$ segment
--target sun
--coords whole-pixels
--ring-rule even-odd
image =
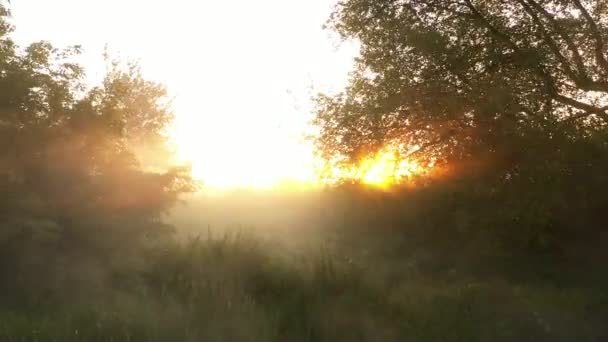
[[[251,189],[264,190],[286,186],[303,188],[315,186],[316,181],[313,153],[311,144],[291,136],[279,130],[264,130],[262,126],[256,130],[249,131],[236,129],[235,137],[220,132],[215,133],[203,134],[195,128],[205,123],[187,122],[176,127],[172,135],[173,140],[179,161],[191,164],[193,177],[202,183],[204,189],[211,190]],[[255,137],[260,135],[266,138]]]
[[[324,174],[322,179],[324,184],[334,184],[344,182],[352,182],[366,185],[374,188],[383,189],[388,189],[392,187],[406,183],[414,177],[423,175],[428,173],[433,166],[431,165],[425,165],[414,159],[406,158],[398,152],[399,149],[389,143],[378,151],[360,159],[357,163],[337,166],[329,166],[326,162],[323,170]]]
[[[315,159],[311,142],[304,139],[311,129],[310,124],[314,110],[313,95],[320,92],[329,93],[340,91],[346,87],[358,48],[356,44],[344,43],[336,47],[337,37],[331,38],[322,27],[336,0],[315,0],[286,4],[280,1],[265,1],[253,3],[245,0],[236,1],[250,10],[232,11],[234,3],[208,2],[214,11],[192,11],[192,13],[218,13],[203,20],[194,15],[192,23],[197,43],[203,38],[204,44],[184,44],[185,53],[180,53],[180,60],[169,64],[164,60],[156,67],[163,72],[159,78],[166,84],[175,96],[175,120],[170,134],[180,160],[191,164],[193,174],[203,185],[203,189],[229,189],[238,188],[269,189],[297,183],[299,187],[316,186]],[[174,36],[180,37],[188,31]]]
[[[319,93],[336,94],[346,87],[360,49],[356,42],[347,42],[323,29],[323,25],[335,7],[337,0],[284,1],[280,0],[191,1],[177,0],[168,7],[162,2],[146,3],[146,15],[141,15],[142,1],[128,0],[110,0],[99,2],[30,0],[15,2],[15,19],[19,28],[14,38],[23,45],[42,38],[60,46],[85,41],[82,62],[90,72],[86,81],[94,84],[101,82],[106,64],[102,57],[106,51],[119,59],[139,61],[146,78],[165,84],[174,103],[175,120],[168,131],[179,162],[191,164],[194,177],[202,182],[204,189],[256,188],[265,189],[292,184],[302,187],[323,186],[316,171],[319,163],[309,142],[302,139],[308,132],[313,110],[312,96]],[[387,186],[416,168],[387,153],[373,156],[352,170],[339,170],[340,177],[347,176],[372,186]],[[78,6],[78,17],[63,9]],[[104,18],[113,17],[112,26],[105,25]]]
[[[423,173],[424,169],[418,162],[407,159],[399,159],[399,156],[396,152],[389,149],[383,149],[375,155],[364,160],[359,167],[358,177],[362,183],[378,187],[385,188],[403,182],[403,180]]]
[[[282,140],[283,144],[266,145],[252,141],[247,147],[243,147],[239,141],[200,144],[202,138],[194,135],[189,141],[187,132],[182,131],[177,137],[177,150],[182,160],[191,163],[194,178],[202,182],[203,188],[209,191],[219,191],[239,189],[258,190],[311,190],[345,181],[358,183],[379,189],[388,189],[406,182],[413,177],[426,174],[432,165],[423,166],[421,162],[403,157],[394,146],[388,145],[378,151],[360,159],[358,163],[346,166],[328,167],[326,161],[317,159],[311,145],[300,141]]]

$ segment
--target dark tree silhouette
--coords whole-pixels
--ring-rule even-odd
[[[316,123],[322,128],[318,144],[326,156],[353,155],[391,140],[396,139],[421,146],[427,153],[447,148],[459,153],[482,152],[493,154],[512,154],[514,147],[504,143],[526,132],[535,135],[550,135],[568,128],[603,129],[608,122],[608,67],[605,42],[608,38],[608,5],[607,1],[555,0],[548,1],[526,0],[507,1],[441,0],[350,0],[339,3],[328,24],[345,38],[361,41],[361,53],[349,87],[344,93],[334,97],[320,96]]]
[[[27,292],[27,286],[57,287],[57,276],[77,275],[93,264],[105,263],[112,258],[122,258],[170,228],[161,221],[161,216],[177,199],[179,194],[192,190],[193,184],[186,169],[169,167],[148,171],[134,152],[134,146],[155,143],[158,155],[165,155],[163,130],[172,117],[165,90],[161,85],[145,80],[136,66],[111,63],[106,78],[100,86],[88,90],[83,83],[84,69],[73,61],[81,49],[77,46],[63,50],[56,49],[47,42],[34,43],[22,50],[9,37],[12,27],[6,22],[7,10],[1,7],[0,25],[0,279],[1,287],[13,287],[11,294]]]
[[[338,4],[327,25],[345,38],[359,41],[362,48],[349,84],[344,92],[335,96],[320,95],[317,99],[316,124],[321,128],[315,144],[321,153],[330,162],[350,163],[384,145],[403,146],[403,153],[436,160],[451,177],[467,177],[464,188],[457,184],[445,185],[435,198],[443,204],[430,217],[444,217],[455,211],[476,219],[476,227],[496,227],[521,232],[502,235],[545,244],[546,236],[601,227],[601,213],[608,208],[608,198],[602,190],[608,185],[604,170],[608,164],[608,50],[608,2],[603,0],[510,0],[344,0]]]

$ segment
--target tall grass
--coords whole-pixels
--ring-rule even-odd
[[[600,341],[607,337],[608,297],[601,289],[562,288],[552,285],[518,283],[503,279],[475,279],[467,275],[447,272],[425,272],[428,264],[412,264],[412,258],[401,260],[380,248],[364,257],[355,257],[344,250],[323,250],[319,252],[292,253],[278,251],[263,241],[241,235],[227,235],[215,238],[211,236],[178,243],[167,244],[147,251],[145,267],[128,275],[129,279],[121,281],[119,287],[108,284],[108,295],[36,310],[0,310],[0,340],[7,341],[570,341]],[[399,267],[403,271],[400,278],[394,276]],[[382,267],[383,263],[390,263],[390,267]]]

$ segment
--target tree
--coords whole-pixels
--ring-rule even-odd
[[[344,0],[338,4],[327,25],[345,38],[357,40],[362,48],[346,91],[335,96],[320,95],[317,99],[316,125],[321,129],[315,144],[326,160],[349,163],[386,145],[399,146],[403,155],[423,159],[432,159],[449,170],[448,175],[467,178],[465,190],[459,187],[458,196],[453,195],[454,186],[445,184],[437,197],[443,204],[451,197],[454,203],[438,206],[430,217],[437,218],[445,217],[456,207],[475,218],[479,227],[503,227],[512,233],[516,228],[522,234],[505,234],[528,243],[544,243],[547,232],[592,230],[601,228],[601,212],[608,208],[608,199],[603,190],[608,184],[604,169],[608,166],[608,55],[608,0]]]
[[[485,159],[505,159],[513,154],[516,147],[508,141],[525,134],[549,136],[572,128],[588,130],[604,129],[608,121],[608,65],[606,53],[608,2],[577,0],[516,0],[512,1],[438,0],[347,0],[339,3],[328,24],[346,39],[355,39],[361,43],[361,53],[348,89],[339,96],[319,96],[316,123],[322,128],[317,144],[327,157],[352,156],[395,139],[419,147],[428,154],[459,156],[484,154]]]
[[[164,168],[150,171],[134,151],[136,146],[154,143],[159,154],[166,155],[163,130],[173,117],[166,92],[161,85],[145,80],[136,66],[112,63],[102,84],[89,90],[83,82],[84,69],[73,61],[80,51],[78,46],[60,50],[45,42],[34,43],[22,50],[8,37],[13,28],[5,21],[9,11],[0,6],[0,278],[5,293],[28,292],[28,286],[49,288],[67,285],[79,277],[95,282],[100,279],[88,276],[92,270],[100,271],[104,265],[128,256],[169,228],[162,220],[162,215],[177,200],[179,195],[194,189],[188,170],[164,164]]]

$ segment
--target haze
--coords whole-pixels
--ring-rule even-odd
[[[608,0],[392,0],[288,1],[0,0],[0,341],[250,342],[555,341],[608,341],[608,232],[606,225],[608,199]]]
[[[103,51],[106,46],[111,56],[139,60],[146,77],[165,83],[174,99],[176,118],[171,132],[180,160],[192,163],[193,174],[208,186],[217,188],[248,187],[265,188],[282,181],[312,182],[314,174],[314,160],[310,144],[304,140],[304,135],[310,132],[311,107],[310,98],[316,91],[331,91],[343,88],[352,65],[355,48],[352,43],[343,43],[322,28],[333,6],[332,0],[197,1],[115,0],[105,1],[55,0],[16,1],[12,6],[13,20],[18,29],[14,36],[20,44],[46,39],[58,46],[80,44],[84,49],[82,60],[92,84],[99,81],[104,72]]]

